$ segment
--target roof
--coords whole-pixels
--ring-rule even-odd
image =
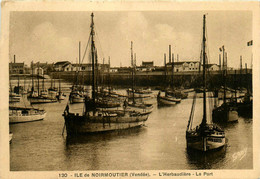
[[[24,63],[9,63],[9,65],[14,66],[24,66]]]
[[[199,63],[199,61],[177,61],[179,62],[174,62],[174,65],[180,65],[184,63],[189,63],[187,64],[192,63]],[[172,64],[172,61],[170,64],[168,61],[167,65]]]
[[[60,61],[58,62],[57,62],[53,65],[62,65],[70,63],[69,61]]]

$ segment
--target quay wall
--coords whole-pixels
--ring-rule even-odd
[[[136,72],[135,78],[135,82],[136,86],[159,88],[159,89],[170,84],[172,80],[175,87],[180,87],[191,88],[195,87],[200,83],[202,79],[198,72],[175,72],[173,78],[170,72],[166,77],[164,72]],[[99,72],[98,84],[100,84],[123,87],[131,87],[132,83],[132,74],[128,72],[124,73],[120,73],[116,72],[112,73],[103,73]],[[252,88],[252,71],[247,69],[247,73],[244,69],[243,71],[229,71],[227,76],[226,81],[227,86],[233,88],[237,86],[238,87]],[[50,72],[49,76],[56,79],[60,78],[66,81],[71,82],[76,82],[78,79],[79,84],[83,83],[91,86],[92,80],[91,72],[83,71],[85,72],[80,71],[77,79],[76,78],[76,72]],[[207,77],[208,82],[209,86],[213,87],[222,85],[222,75],[216,71],[212,71]]]

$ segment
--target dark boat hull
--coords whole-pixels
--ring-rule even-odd
[[[127,129],[137,127],[143,126],[145,122],[148,118],[148,115],[130,116],[105,116],[107,117],[101,116],[87,116],[85,115],[81,116],[70,113],[68,114],[64,114],[65,123],[67,132],[67,135],[87,134],[90,133],[107,132],[111,131]]]

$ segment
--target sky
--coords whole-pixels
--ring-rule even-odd
[[[164,63],[164,53],[166,53],[168,62],[169,45],[171,45],[174,56],[179,55],[179,61],[184,61],[199,60],[202,40],[202,30],[203,14],[207,14],[206,18],[207,40],[209,62],[218,64],[219,60],[219,48],[224,44],[228,57],[228,66],[238,68],[240,64],[240,57],[242,54],[243,60],[243,67],[246,62],[249,68],[251,66],[252,46],[247,47],[247,42],[252,40],[252,13],[249,11],[151,11],[110,11],[103,12],[99,11],[94,13],[94,18],[96,37],[95,41],[98,52],[99,62],[103,64],[103,57],[107,63],[109,55],[111,60],[111,66],[130,66],[131,62],[131,41],[133,41],[133,50],[136,55],[137,66],[144,61],[154,61],[155,66],[162,66]],[[32,61],[37,62],[46,62],[50,63],[67,60],[75,64],[79,56],[79,40],[81,43],[81,57],[87,45],[90,32],[91,12],[87,11],[67,12],[43,12],[17,11],[10,14],[10,35],[9,52],[10,63],[13,59],[13,55],[16,55],[16,61],[28,64]],[[87,54],[82,63],[90,63],[89,57]]]

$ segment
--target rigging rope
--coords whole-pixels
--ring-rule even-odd
[[[85,57],[87,50],[90,40],[90,35],[89,37],[86,48],[85,49],[82,60],[81,59],[81,64],[83,64],[83,61]]]

